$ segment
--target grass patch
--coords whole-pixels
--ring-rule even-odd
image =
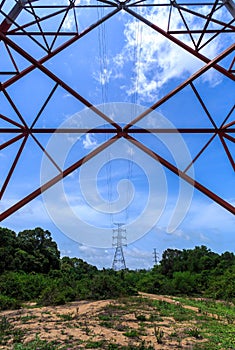
[[[232,303],[224,301],[217,301],[210,299],[204,299],[196,300],[198,299],[186,298],[178,297],[174,299],[177,300],[185,305],[197,307],[200,313],[207,314],[215,314],[222,317],[226,317],[225,318],[229,316],[235,321],[235,305]]]
[[[15,343],[20,342],[24,336],[25,333],[26,332],[20,329],[15,329],[14,327],[9,321],[6,316],[2,316],[0,319],[0,345],[6,345],[10,339],[12,339],[14,344]]]
[[[26,323],[31,320],[38,318],[38,316],[34,315],[27,315],[25,316],[21,316],[20,319],[22,323]]]
[[[18,343],[14,345],[13,350],[50,350],[54,350],[58,349],[56,342],[48,342],[45,340],[40,339],[37,335],[34,340],[29,342],[26,344]]]
[[[88,349],[95,349],[102,348],[104,346],[105,342],[106,341],[101,340],[99,341],[90,341],[86,343],[85,348]]]
[[[139,336],[139,331],[135,329],[132,329],[127,331],[123,334],[127,337],[134,338],[138,338]]]
[[[69,313],[65,314],[58,314],[56,315],[64,321],[70,321],[74,320],[75,317],[73,313]]]
[[[98,324],[102,327],[109,328],[113,328],[114,324],[110,321],[103,321]]]

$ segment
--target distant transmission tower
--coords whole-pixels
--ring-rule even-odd
[[[157,265],[158,260],[158,256],[159,257],[157,252],[156,249],[157,248],[154,248],[153,257],[154,261],[154,265]]]
[[[126,236],[122,234],[127,232],[126,231],[126,230],[121,228],[122,225],[125,225],[122,223],[118,223],[114,224],[117,225],[117,229],[113,229],[113,247],[116,247],[112,267],[113,270],[121,270],[126,269],[126,265],[123,250],[123,246],[126,246],[126,244],[123,244],[123,240],[126,240]]]

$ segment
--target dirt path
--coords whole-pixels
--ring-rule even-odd
[[[158,300],[177,305],[179,305],[185,309],[191,310],[199,314],[201,313],[201,312],[200,308],[188,305],[183,304],[176,300],[172,297],[170,297],[162,295],[156,295],[147,293],[139,292],[138,294],[142,297],[149,298],[153,300]],[[207,312],[206,315],[212,318],[216,319],[220,319],[222,317],[220,317],[216,314],[211,313]]]
[[[190,305],[185,305],[176,300],[172,297],[165,296],[161,295],[156,295],[147,293],[139,292],[138,294],[142,297],[149,298],[153,300],[158,300],[177,305],[181,305],[183,308],[188,309],[193,311],[198,312],[200,311],[198,307],[188,306]]]

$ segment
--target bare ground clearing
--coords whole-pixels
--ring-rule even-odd
[[[20,330],[21,334],[20,343],[25,344],[35,339],[36,334],[41,339],[51,342],[56,342],[56,349],[115,349],[140,349],[141,343],[144,349],[194,349],[195,345],[207,341],[198,334],[191,332],[197,329],[197,320],[185,312],[191,312],[196,315],[200,315],[198,308],[180,304],[171,297],[140,293],[139,297],[118,299],[120,300],[84,301],[72,302],[62,306],[34,307],[30,305],[19,310],[14,310],[1,312],[0,316],[7,319],[12,328],[12,334],[0,348],[1,349],[13,349],[15,340],[14,335],[15,331]],[[173,305],[179,308],[179,316],[175,317],[160,314],[159,309],[151,304],[151,300],[157,300],[163,303]]]

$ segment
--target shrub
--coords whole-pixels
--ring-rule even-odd
[[[21,308],[20,307],[21,305],[19,301],[14,298],[13,298],[0,294],[0,310],[15,309]]]

